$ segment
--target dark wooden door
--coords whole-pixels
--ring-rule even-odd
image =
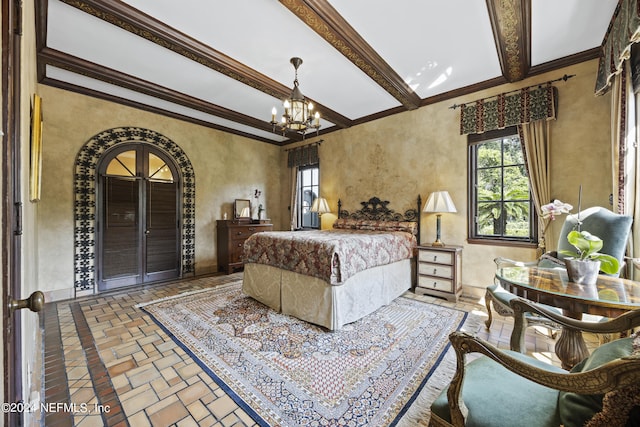
[[[145,263],[145,281],[158,281],[177,277],[179,272],[179,266],[177,249],[179,245],[179,226],[177,206],[178,184],[174,182],[153,181],[149,180],[146,183],[146,207],[145,252],[146,256]]]
[[[167,155],[146,144],[124,145],[106,156],[100,167],[100,191],[102,195],[100,204],[99,241],[100,250],[98,276],[99,290],[105,290],[132,285],[176,278],[180,276],[180,208],[180,185],[177,170]]]
[[[141,267],[140,196],[140,179],[123,177],[105,176],[103,190],[102,243],[102,266],[101,271],[102,283],[101,290],[142,283]]]

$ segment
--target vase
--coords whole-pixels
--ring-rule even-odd
[[[596,260],[583,260],[570,258],[568,259],[564,259],[568,277],[570,281],[578,284],[589,285],[594,285],[597,281],[600,268],[600,261]]]

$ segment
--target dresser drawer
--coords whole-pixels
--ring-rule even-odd
[[[454,292],[454,288],[452,280],[439,279],[431,277],[422,276],[418,276],[418,281],[417,286],[424,288],[433,289],[446,292]]]
[[[247,227],[234,227],[230,229],[230,236],[232,240],[239,240],[243,241],[253,234],[257,232],[262,230],[261,228],[253,226]]]
[[[425,250],[419,250],[418,260],[433,263],[446,264],[453,265],[453,254],[450,252],[435,251]]]
[[[230,244],[229,251],[229,263],[238,263],[243,261],[244,245],[244,239],[239,241],[234,241]]]
[[[272,231],[273,225],[265,222],[257,223],[252,223],[248,221],[232,220],[217,220],[217,252],[218,270],[228,273],[243,269],[244,245],[245,241],[253,234],[265,231]]]
[[[418,264],[418,273],[424,275],[428,275],[441,277],[450,279],[453,278],[453,269],[451,265],[446,265],[432,264],[420,262]]]

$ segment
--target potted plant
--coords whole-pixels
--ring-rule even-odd
[[[563,255],[569,256],[571,258],[565,258],[565,263],[570,281],[581,284],[595,284],[599,270],[608,274],[616,274],[619,269],[619,263],[617,259],[612,256],[598,252],[603,246],[603,240],[597,236],[593,235],[587,231],[581,231],[573,230],[568,234],[567,239],[570,244],[576,248],[576,252],[564,250],[560,251]]]

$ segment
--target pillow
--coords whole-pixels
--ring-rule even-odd
[[[602,410],[602,403],[603,395],[584,395],[576,393],[560,392],[559,397],[559,412],[561,420],[565,427],[581,427],[597,413]],[[616,359],[630,355],[633,350],[632,342],[633,338],[629,337],[615,340],[605,344],[595,349],[592,354],[577,365],[572,368],[571,372],[585,372],[596,368]]]
[[[333,225],[333,229],[349,229],[360,230],[383,231],[398,231],[407,232],[416,235],[417,233],[417,223],[412,221],[394,221],[372,220],[360,219],[338,218]]]

